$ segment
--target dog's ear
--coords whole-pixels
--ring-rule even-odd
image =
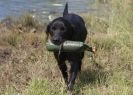
[[[46,32],[47,35],[50,31],[50,27],[51,23],[50,22],[47,26],[45,33]]]
[[[45,38],[46,42],[48,39],[50,30],[51,22],[47,25],[46,31],[45,29],[46,39]]]
[[[64,9],[63,16],[67,15],[68,13],[68,3],[67,1]]]

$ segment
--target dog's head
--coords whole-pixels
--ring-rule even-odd
[[[70,40],[72,35],[72,31],[73,33],[72,28],[69,22],[62,17],[60,17],[54,20],[50,23],[49,24],[47,27],[46,33],[48,37],[48,35],[49,35],[51,42],[57,45],[59,45],[65,41],[66,40]]]

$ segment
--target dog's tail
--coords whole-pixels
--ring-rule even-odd
[[[63,16],[67,15],[68,13],[68,3],[67,1],[64,9]]]

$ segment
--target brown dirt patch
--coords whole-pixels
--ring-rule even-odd
[[[0,64],[4,63],[10,56],[11,54],[11,49],[7,48],[0,47]]]

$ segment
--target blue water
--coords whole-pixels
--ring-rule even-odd
[[[48,15],[53,14],[62,14],[64,7],[66,1],[68,1],[69,5],[69,11],[72,12],[80,13],[84,13],[88,12],[92,10],[94,11],[94,8],[91,6],[94,4],[95,0],[0,0],[0,20],[3,19],[8,16],[16,16],[20,15],[24,12],[30,12],[37,17],[42,19],[46,20],[48,19]]]

